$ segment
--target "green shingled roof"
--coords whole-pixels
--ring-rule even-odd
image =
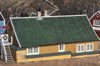
[[[32,18],[33,17],[29,18],[28,17],[26,18],[12,18],[12,22],[11,22],[13,26],[13,29],[15,29],[16,34],[21,45],[21,47],[25,47],[23,48],[37,46],[52,45],[56,44],[71,43],[84,42],[93,41],[97,41],[98,39],[90,25],[86,16],[63,16],[59,17],[61,16],[58,17],[54,16],[56,17],[50,16],[52,17],[43,17],[43,20],[39,21],[36,17]]]

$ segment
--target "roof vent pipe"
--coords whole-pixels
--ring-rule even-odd
[[[46,10],[44,10],[44,16],[48,16],[48,11]]]
[[[41,12],[39,11],[38,13],[37,20],[42,20]]]

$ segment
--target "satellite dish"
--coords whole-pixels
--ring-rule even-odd
[[[7,40],[8,37],[5,35],[3,37],[4,40]]]
[[[1,35],[2,37],[1,36],[2,41],[8,41],[8,34],[3,34]]]

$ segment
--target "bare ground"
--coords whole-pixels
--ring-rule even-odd
[[[0,62],[0,66],[100,66],[100,56],[97,56],[95,57],[81,58],[76,58],[78,59],[74,58],[72,59],[68,59],[64,60],[66,59],[62,60],[56,60],[42,61],[35,62],[27,63],[8,63]]]

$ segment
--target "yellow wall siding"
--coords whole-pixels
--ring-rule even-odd
[[[65,44],[65,51],[71,51],[73,53],[77,52],[76,51],[76,44]]]
[[[76,53],[76,46],[82,44],[84,44],[84,52],[86,49],[86,44],[88,44],[93,43],[94,45],[94,51],[97,51],[98,49],[98,42],[96,41],[92,42],[85,42],[77,43],[69,44],[65,44],[65,51],[71,51],[72,53]],[[59,52],[58,47],[58,45],[52,45],[48,46],[43,46],[39,47],[39,54],[46,54],[51,53],[55,53]],[[27,55],[27,48],[25,51]]]
[[[72,53],[76,53],[76,46],[82,44],[84,44],[84,50],[86,53],[86,44],[90,44],[93,43],[94,45],[94,50],[92,51],[97,51],[98,49],[98,41],[93,41],[91,42],[87,42],[75,43],[69,44],[65,44],[65,51],[71,51]]]
[[[50,46],[41,46],[40,49],[40,54],[45,54],[50,53],[54,53],[58,52],[58,45],[52,45]]]
[[[17,56],[16,54],[17,62],[24,62],[25,60],[25,55],[27,55],[27,53],[25,49],[24,51],[22,50],[16,52]]]
[[[94,51],[97,51],[98,49],[98,42],[94,42]]]
[[[63,55],[58,57],[58,56],[53,56],[53,57],[43,57],[43,58],[29,58],[29,59],[25,59],[26,54],[27,55],[27,49],[25,50],[16,51],[16,59],[17,59],[17,62],[28,62],[28,61],[31,62],[31,61],[40,61],[40,60],[52,60],[52,59],[57,59],[57,57],[60,59],[63,58],[63,59],[66,59],[67,58],[67,55]],[[95,51],[98,50],[98,42],[97,41],[94,41],[94,42],[82,42],[82,43],[65,44],[65,51],[71,51],[72,53],[76,53],[76,45],[84,44],[86,46],[86,44],[93,43],[94,44],[94,50],[93,51]],[[39,54],[56,53],[60,51],[58,50],[58,45],[51,45],[51,46],[42,46],[38,48],[41,49],[39,51],[40,51]],[[76,57],[88,57],[88,56],[92,56],[92,55],[82,55],[82,56],[76,56]],[[60,57],[62,57],[60,58]],[[93,55],[94,56],[94,55]],[[69,57],[69,56],[68,57]],[[75,58],[75,57],[74,58]]]
[[[71,51],[72,53],[76,53],[76,46],[82,44],[84,44],[85,49],[83,50],[86,50],[86,44],[93,43],[94,45],[94,51],[98,50],[98,42],[96,41],[94,42],[87,42],[77,43],[69,44],[65,44],[65,51]],[[39,54],[46,54],[51,53],[55,53],[59,52],[58,47],[58,45],[52,45],[48,46],[43,46],[39,47]],[[27,55],[27,50],[28,49],[24,50],[25,55]]]

